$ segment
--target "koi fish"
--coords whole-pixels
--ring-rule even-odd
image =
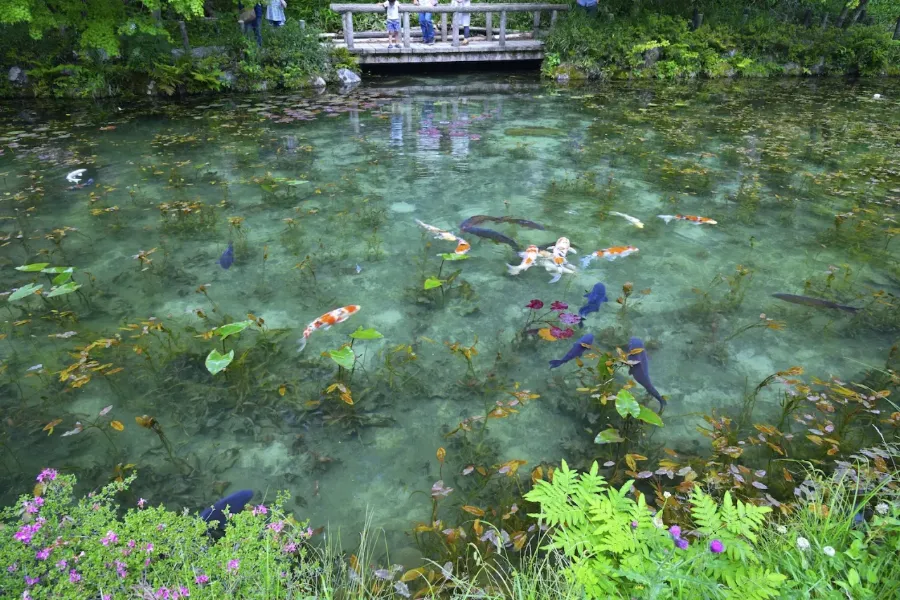
[[[585,268],[595,259],[601,257],[611,261],[630,255],[639,251],[638,248],[631,246],[617,246],[599,250],[582,258],[582,267]]]
[[[618,216],[623,218],[633,225],[638,228],[643,228],[644,224],[638,219],[629,215],[615,211],[611,211],[609,214],[614,216]]]
[[[608,302],[606,291],[604,284],[602,282],[596,284],[590,292],[585,294],[584,296],[587,300],[586,304],[579,309],[578,313],[583,319],[579,322],[582,328],[584,325],[584,320],[588,314],[598,311],[603,302]]]
[[[552,252],[552,261],[557,265],[562,265],[567,263],[566,257],[568,253],[578,253],[571,246],[569,238],[564,237],[560,237],[555,244],[547,249],[548,251]]]
[[[461,238],[457,237],[457,241],[458,243],[456,248],[454,252],[458,255],[463,255],[467,253],[471,248],[471,246],[468,242]]]
[[[529,245],[525,252],[518,253],[523,259],[519,266],[515,266],[507,264],[509,275],[517,275],[533,266],[539,257],[539,251],[536,245]]]
[[[678,214],[674,215],[658,215],[658,217],[664,220],[667,224],[672,220],[679,220],[688,221],[698,225],[703,224],[712,225],[716,225],[717,221],[709,218],[691,215],[681,215]]]
[[[243,510],[244,506],[249,503],[253,496],[253,490],[240,490],[218,501],[213,505],[205,509],[200,513],[200,517],[205,521],[210,522],[215,521],[217,529],[225,529],[226,519],[224,512],[227,509],[231,514],[235,514]]]
[[[77,184],[81,182],[81,176],[85,173],[87,169],[78,169],[71,172],[66,175],[66,180],[71,183]]]
[[[507,244],[518,252],[520,247],[514,240],[496,231],[475,226],[487,221],[506,223],[510,223],[533,229],[544,230],[544,226],[535,222],[525,219],[521,219],[513,217],[494,217],[486,215],[475,215],[463,221],[460,225],[460,231],[495,241],[495,242]]]
[[[649,374],[649,357],[641,339],[636,337],[631,337],[628,345],[629,353],[628,361],[637,363],[629,366],[629,375],[634,378],[637,383],[644,387],[646,391],[660,403],[660,411],[666,407],[666,401],[652,384]],[[638,349],[642,350],[632,355],[631,352]]]
[[[563,358],[549,361],[550,367],[551,369],[556,368],[569,361],[580,356],[593,344],[594,338],[593,334],[588,333],[580,338],[571,348]]]
[[[787,302],[816,307],[835,309],[841,310],[854,313],[861,310],[857,307],[839,304],[831,301],[811,297],[779,293],[775,293],[774,297]]]
[[[435,239],[440,239],[446,241],[457,241],[458,237],[450,232],[428,224],[416,219],[416,223],[421,227],[435,236]]]
[[[299,342],[299,347],[298,352],[302,352],[306,345],[308,339],[312,333],[321,329],[326,330],[336,324],[344,322],[361,308],[359,305],[349,305],[331,311],[317,318],[306,327]]]
[[[221,267],[225,269],[229,269],[232,265],[234,261],[234,252],[233,243],[230,241],[227,248],[220,257],[218,261]]]
[[[542,265],[547,272],[554,274],[553,278],[548,283],[557,283],[563,274],[575,274],[576,268],[563,258],[560,263],[560,257],[549,251],[545,250],[539,250],[538,255],[538,263]]]

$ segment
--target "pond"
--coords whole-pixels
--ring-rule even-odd
[[[287,489],[296,514],[352,538],[369,516],[398,552],[415,552],[412,528],[437,516],[455,524],[462,505],[485,505],[483,471],[504,475],[509,494],[537,466],[621,459],[615,444],[595,444],[611,415],[590,392],[595,357],[643,339],[653,384],[668,401],[662,426],[631,430],[636,449],[652,458],[664,448],[695,457],[708,451],[703,415],[737,415],[758,383],[796,365],[809,377],[857,381],[885,365],[900,328],[900,252],[891,239],[900,232],[900,84],[892,82],[743,81],[662,86],[649,82],[560,89],[527,76],[482,75],[383,79],[346,93],[201,98],[185,102],[10,104],[0,106],[0,265],[3,277],[0,401],[0,501],[11,502],[46,465],[77,474],[85,490],[138,469],[133,498],[196,511],[234,490],[252,488],[259,502]],[[575,251],[557,283],[542,263],[511,276],[507,266],[523,262],[512,247],[551,246],[564,236]],[[783,372],[758,391],[751,421],[778,417],[789,375]],[[351,304],[361,307],[344,321],[311,333],[299,354],[304,329],[320,315]],[[596,283],[604,283],[608,299],[581,324],[571,323]],[[593,349],[551,371],[548,361],[562,358],[585,333],[593,333]],[[581,261],[597,250],[630,246],[638,249],[614,260]],[[629,391],[652,412],[661,407],[640,385]],[[432,491],[439,479],[450,491],[433,516]],[[783,301],[776,292],[831,302],[830,306]],[[460,223],[477,214],[499,218],[480,222],[461,232]],[[716,222],[700,223],[658,215],[696,215]],[[615,390],[630,381],[625,368],[614,376]],[[438,240],[416,220],[450,233]],[[472,246],[456,255],[459,236]]]

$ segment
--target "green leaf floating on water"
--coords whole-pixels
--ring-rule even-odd
[[[50,264],[48,263],[35,263],[16,267],[15,268],[16,270],[24,272],[40,272]]]
[[[624,440],[615,429],[611,428],[600,432],[596,435],[594,442],[597,444],[601,444],[616,443],[623,442]]]
[[[57,274],[52,280],[52,284],[57,286],[62,284],[71,279],[76,267],[49,267],[41,270],[42,273],[49,274]]]
[[[33,294],[43,288],[43,284],[27,284],[17,290],[9,296],[8,301],[12,302]]]
[[[469,255],[465,254],[443,253],[439,255],[443,260],[448,261],[456,261],[469,259]]]
[[[443,282],[435,277],[430,277],[425,280],[424,285],[424,289],[427,290],[439,287],[441,286]]]
[[[348,370],[352,370],[355,360],[355,355],[350,347],[346,346],[338,350],[330,350],[329,355],[332,359],[335,362],[340,366]]]
[[[217,350],[213,349],[206,358],[205,365],[208,371],[213,375],[214,375],[223,370],[231,363],[234,357],[234,349],[230,350],[227,354],[220,354]]]
[[[357,330],[350,334],[350,337],[354,339],[367,340],[379,339],[384,337],[381,333],[376,330],[372,328],[364,329],[360,326]]]
[[[644,406],[641,406],[640,411],[637,417],[639,419],[650,424],[660,427],[663,427],[664,425],[662,420],[658,414],[652,410]]]
[[[618,393],[616,397],[616,409],[620,416],[624,418],[629,415],[633,417],[639,417],[641,411],[641,407],[632,394],[623,388]]]
[[[48,299],[49,298],[60,296],[75,292],[75,291],[81,287],[81,285],[74,282],[68,282],[63,285],[53,288],[47,295]]]
[[[224,325],[213,330],[214,335],[220,336],[223,340],[232,335],[237,334],[253,324],[253,321],[248,320],[246,321],[236,322]]]

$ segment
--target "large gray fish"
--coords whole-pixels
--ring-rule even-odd
[[[659,401],[661,409],[664,409],[667,403],[653,385],[649,375],[649,357],[641,339],[636,337],[631,337],[628,348],[629,352],[629,360],[638,363],[629,367],[629,375],[649,393],[653,397]],[[631,355],[630,353],[637,349],[641,349],[641,352]]]
[[[858,312],[861,308],[840,304],[827,300],[804,296],[779,293],[773,294],[774,297],[787,302],[821,308],[837,309],[853,313]]]
[[[479,224],[488,221],[506,223],[510,223],[533,229],[544,230],[543,226],[535,222],[529,220],[512,217],[494,217],[486,215],[475,215],[463,221],[460,225],[460,230],[464,232],[501,243],[507,244],[515,250],[519,251],[519,246],[516,241],[496,231],[485,228],[475,227]]]

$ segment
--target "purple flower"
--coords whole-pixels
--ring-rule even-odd
[[[52,547],[47,547],[36,553],[36,559],[42,561],[47,559],[52,551]]]
[[[239,569],[240,563],[238,559],[233,559],[227,562],[227,570],[230,571],[235,571],[235,572]]]
[[[7,571],[11,573],[17,571],[18,567],[18,566],[17,562],[14,562],[7,567]]]
[[[156,526],[156,527],[158,531],[163,531],[165,528],[165,524],[161,523]]]
[[[81,580],[81,576],[75,569],[71,569],[69,573],[69,581],[74,584],[79,582]]]
[[[61,560],[60,560],[56,563],[56,567],[61,570],[63,570],[67,568],[68,564],[67,560],[63,559]]]
[[[153,596],[156,598],[162,600],[169,600],[171,596],[169,590],[164,587],[160,587]]]
[[[131,539],[127,542],[128,547],[130,548],[134,548],[136,544],[135,540]]]
[[[563,330],[554,326],[550,326],[550,332],[552,336],[558,339],[566,339],[571,338],[574,334],[574,330],[570,328]]]
[[[46,481],[51,481],[56,479],[58,472],[54,469],[50,468],[46,468],[37,476],[36,480],[42,483]]]
[[[38,496],[34,498],[33,504],[39,507],[43,506],[44,502],[45,502],[43,497]]]
[[[569,306],[565,303],[558,301],[554,301],[551,305],[551,307],[550,307],[552,311],[563,311],[567,309],[568,307]]]
[[[209,577],[205,574],[200,574],[195,577],[195,583],[199,585],[204,585],[208,583],[209,581]]]
[[[537,299],[532,299],[525,307],[534,310],[536,310],[541,309],[544,305],[544,304],[541,300]]]
[[[105,536],[101,540],[101,545],[107,546],[111,544],[115,544],[118,540],[117,535],[113,531],[109,530]]]
[[[267,514],[268,511],[264,505],[260,504],[261,505],[258,505],[252,509],[252,513],[254,516]]]
[[[710,542],[709,548],[711,552],[718,554],[724,552],[725,548],[723,543],[719,539],[715,539]]]
[[[25,577],[25,581],[28,586],[33,586],[40,582],[40,577],[35,577],[33,578],[26,575]]]
[[[631,526],[634,530],[635,529],[637,528],[639,524],[638,521],[634,520],[632,521],[631,522]]]
[[[681,533],[681,529],[679,526],[675,525],[669,528],[669,532],[674,538],[678,538],[679,537]]]
[[[684,550],[688,548],[689,544],[687,540],[683,538],[677,537],[679,538],[675,538],[675,543],[678,548],[682,550]]]
[[[284,527],[284,523],[280,521],[276,522],[269,523],[267,527],[277,533],[281,531]]]
[[[145,551],[148,552],[148,553],[153,551],[154,545],[151,543],[147,543],[145,547]]]
[[[563,324],[570,325],[578,324],[581,320],[581,317],[579,315],[572,313],[559,313],[559,319]]]
[[[283,547],[283,552],[286,553],[294,553],[297,549],[297,544],[294,542],[290,542]]]
[[[190,593],[188,588],[184,586],[179,586],[177,593],[182,597],[190,597]]]

